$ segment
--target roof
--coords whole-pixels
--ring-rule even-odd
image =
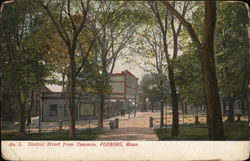
[[[140,78],[138,78],[130,72],[128,70],[124,70],[126,71],[122,71],[121,73],[114,73],[110,75],[113,76],[126,75],[126,74],[130,75],[138,80]]]
[[[41,89],[42,91],[51,92],[52,94],[52,92],[47,86],[43,86]]]

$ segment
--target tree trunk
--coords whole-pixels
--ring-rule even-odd
[[[109,104],[107,106],[107,118],[109,119],[111,114],[110,103],[109,101]]]
[[[223,116],[226,116],[226,109],[227,103],[226,98],[223,98]]]
[[[161,97],[160,104],[161,108],[160,106],[161,113],[160,122],[160,127],[163,127],[164,121],[164,109],[163,94],[163,80],[160,80],[160,86],[161,90],[160,88],[161,93]]]
[[[29,126],[31,123],[31,112],[34,107],[33,108],[34,104],[34,98],[33,100],[34,95],[34,91],[32,89],[31,94],[31,99],[30,97],[31,101],[30,108],[28,109],[27,118],[27,122]]]
[[[222,119],[220,103],[220,99],[218,87],[217,82],[216,71],[214,61],[214,56],[213,47],[211,47],[204,50],[204,48],[201,52],[201,59],[203,66],[202,70],[203,68],[204,80],[205,84],[206,98],[208,109],[208,125],[209,139],[212,140],[220,140],[224,139],[224,132],[222,123]]]
[[[202,67],[201,68],[203,72],[205,90],[208,109],[208,125],[209,139],[212,140],[223,140],[224,138],[224,131],[222,121],[222,120],[219,91],[217,81],[216,71],[214,57],[214,37],[216,22],[216,2],[212,1],[205,1],[205,23],[204,27],[203,43],[200,48],[200,58]]]
[[[22,136],[23,135],[25,134],[25,103],[22,102],[24,102],[20,92],[18,94],[18,103],[19,109],[18,113],[19,117],[19,123],[18,121],[19,125],[18,130],[18,134]]]
[[[172,107],[172,111],[173,115],[172,120],[172,136],[175,137],[179,135],[179,120],[178,107],[178,103],[176,89],[175,81],[174,76],[174,71],[172,67],[172,66],[169,65],[168,67],[168,71],[170,84],[171,93]]]
[[[181,101],[182,110],[182,114],[184,114],[185,110],[184,106],[185,106],[183,101]]]
[[[248,122],[250,122],[250,113],[249,102],[249,98],[248,100],[249,96],[248,98],[248,93],[246,93],[246,104],[248,115]]]
[[[161,114],[160,123],[160,127],[163,127],[164,121],[164,106],[163,101],[162,99],[160,103],[161,105]]]
[[[229,106],[229,110],[228,121],[234,121],[234,97],[230,97],[232,96],[228,97]]]
[[[167,61],[168,67],[168,72],[170,87],[171,94],[172,108],[172,137],[175,137],[179,135],[179,124],[178,107],[178,103],[176,89],[174,74],[174,70],[173,63],[170,59],[168,53],[167,40],[167,36],[165,32],[163,32],[163,43],[165,55]]]
[[[214,61],[214,53],[213,44],[212,47],[207,48],[206,50],[204,49],[200,52],[201,56],[201,60],[203,65],[203,70],[205,86],[207,104],[208,108],[208,123],[209,139],[214,140],[219,140],[224,139],[224,132],[222,123],[222,119],[220,103],[220,99],[218,87],[217,82],[216,71]]]
[[[250,114],[249,103],[248,90],[245,94],[246,104],[248,115],[248,124],[250,121]],[[250,18],[250,7],[249,3],[245,3],[245,5],[247,9],[248,13],[248,17]],[[248,24],[248,29],[247,27],[248,31],[248,37],[250,40],[250,21]],[[248,69],[247,78],[249,76],[250,72]],[[248,79],[248,85],[250,83]],[[250,42],[249,40],[249,44],[250,46]],[[249,59],[249,54],[248,57]]]
[[[31,123],[31,112],[30,108],[27,112],[27,124],[30,125]]]
[[[103,121],[104,107],[105,96],[102,92],[100,95],[100,104],[98,112],[98,128],[103,128]]]
[[[63,92],[67,91],[65,89],[65,73],[62,73],[62,92]]]
[[[71,137],[75,137],[76,136],[75,121],[76,110],[75,107],[76,109],[75,102],[75,95],[76,79],[76,74],[75,65],[76,67],[75,63],[74,54],[70,51],[71,52],[70,57],[70,72],[69,89],[70,87],[69,94],[69,106],[70,112],[69,110],[70,114],[70,135]]]
[[[186,19],[177,12],[174,7],[170,5],[168,1],[161,1],[169,10],[173,14],[174,14],[179,21],[183,24],[187,30],[193,42],[196,46],[199,51],[202,71],[204,79],[205,92],[207,105],[208,109],[208,131],[210,140],[224,140],[224,132],[223,128],[221,111],[219,93],[217,82],[215,66],[214,59],[214,37],[216,22],[216,1],[205,1],[205,8],[204,33],[202,42],[201,44],[191,24],[185,20]]]
[[[184,114],[187,114],[188,113],[187,104],[186,102],[183,103],[184,107]]]
[[[23,104],[22,103],[19,107],[19,127],[18,131],[19,135],[24,135],[25,133],[25,108]]]
[[[241,103],[241,114],[244,115],[245,113],[245,98],[244,97],[246,96],[242,96],[240,101]]]

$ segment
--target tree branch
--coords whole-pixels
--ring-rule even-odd
[[[201,44],[197,36],[197,35],[194,30],[191,24],[188,22],[186,20],[180,13],[177,13],[179,12],[174,9],[176,8],[172,8],[174,7],[170,5],[169,2],[165,1],[161,1],[164,6],[174,15],[175,15],[175,16],[183,25],[188,31],[188,33],[189,33],[192,40],[195,45],[199,48],[201,47]]]
[[[53,24],[55,25],[56,29],[58,32],[61,38],[62,38],[66,45],[69,45],[70,43],[66,37],[63,33],[63,31],[61,30],[59,25],[56,21],[54,17],[50,11],[49,6],[49,2],[50,4],[51,0],[45,5],[42,1],[43,0],[40,0],[36,2],[35,0],[34,2],[39,5],[43,8],[44,8],[46,12],[52,21]]]

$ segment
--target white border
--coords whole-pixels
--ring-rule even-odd
[[[1,141],[2,146],[2,157],[7,160],[75,160],[79,161],[80,160],[246,160],[249,156],[250,142],[248,141],[122,141],[123,147],[117,146],[100,146],[101,143],[118,143],[121,141]],[[87,146],[82,147],[76,146],[77,142],[86,143],[94,143],[98,146],[95,147]],[[53,147],[45,145],[49,142],[60,143],[61,146]],[[34,143],[44,143],[44,146],[28,146],[29,142]],[[73,143],[76,145],[69,147],[62,147],[63,142],[69,143]],[[127,142],[139,145],[137,146],[126,146]],[[14,147],[9,145],[11,142],[17,144]],[[23,146],[18,146],[20,142]]]

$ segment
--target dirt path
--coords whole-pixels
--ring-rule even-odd
[[[155,117],[159,117],[159,113],[157,112],[153,113],[149,112],[144,112],[146,113],[137,113],[137,116],[135,117],[132,116],[130,119],[126,119],[129,117],[119,117],[119,128],[117,129],[113,129],[106,132],[102,135],[100,136],[99,140],[158,140],[157,136],[156,135],[153,130],[153,128],[149,128],[149,118],[150,116]]]

